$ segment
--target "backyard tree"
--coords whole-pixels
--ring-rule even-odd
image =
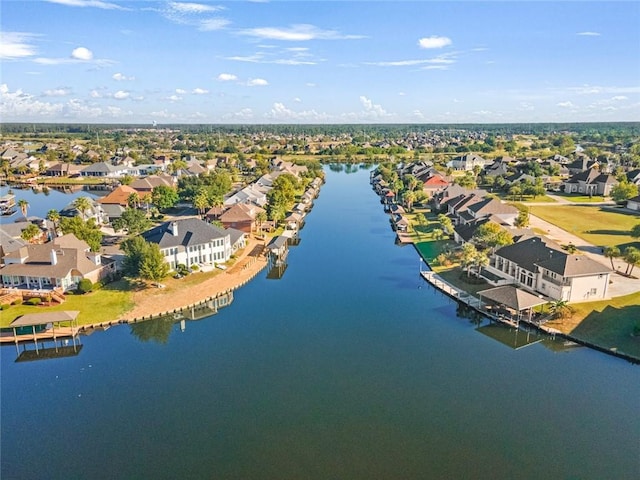
[[[630,276],[632,274],[634,267],[640,265],[640,250],[634,247],[627,247],[623,253],[623,260],[627,263],[627,267],[625,271],[625,275]]]
[[[136,235],[148,229],[151,225],[151,221],[148,219],[143,211],[135,208],[126,208],[120,217],[115,219],[112,223],[115,231],[126,230],[129,235]]]
[[[23,230],[22,231],[20,237],[24,240],[31,243],[36,237],[40,235],[41,231],[39,227],[32,223],[28,223],[30,224]]]
[[[170,266],[164,261],[164,257],[161,252],[158,244],[152,243],[148,243],[140,265],[139,276],[146,280],[158,283],[164,279],[169,274]]]
[[[172,207],[177,203],[179,199],[178,194],[175,189],[164,185],[161,185],[154,188],[152,192],[152,202],[160,211],[165,210]]]
[[[101,244],[103,235],[94,219],[84,220],[78,216],[74,217],[65,217],[60,220],[60,227],[63,234],[73,233],[78,239],[83,240],[88,244],[92,252],[96,252],[100,251]]]
[[[83,220],[86,220],[86,214],[91,208],[91,200],[87,197],[78,197],[73,203],[73,207],[79,212]]]
[[[612,199],[616,202],[622,202],[634,197],[638,195],[638,186],[634,184],[627,181],[623,181],[614,186],[611,190],[611,194]]]
[[[495,222],[490,221],[478,227],[473,237],[474,241],[478,244],[491,249],[492,251],[503,246],[513,244],[513,239],[512,235]]]

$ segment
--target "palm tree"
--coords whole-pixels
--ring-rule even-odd
[[[127,198],[127,205],[131,208],[138,208],[140,203],[140,198],[138,193],[136,192],[132,192]]]
[[[193,205],[198,211],[202,216],[209,206],[210,202],[208,195],[204,189],[199,189],[193,199]]]
[[[86,212],[90,210],[92,205],[90,199],[87,197],[78,197],[73,203],[74,208],[79,212],[84,220],[86,220]]]
[[[47,214],[46,218],[51,221],[54,225],[54,236],[57,236],[59,222],[60,218],[60,215],[58,211],[54,209],[52,209],[47,212]]]
[[[407,208],[407,210],[411,211],[414,201],[415,203],[416,196],[414,191],[410,190],[408,191],[407,191],[403,194],[403,198],[405,205]]]
[[[618,247],[614,246],[610,246],[605,248],[603,253],[606,258],[609,258],[611,263],[612,269],[616,270],[615,269],[613,261],[616,258],[620,257],[621,253]]]
[[[28,209],[29,207],[29,203],[28,201],[24,199],[20,199],[17,203],[20,209],[23,216],[23,217],[27,218]]]
[[[625,275],[631,276],[633,270],[636,265],[640,265],[640,250],[634,247],[627,247],[624,252],[623,257],[624,261],[627,263],[627,267],[625,271]]]
[[[262,233],[262,224],[267,220],[267,216],[266,212],[262,211],[259,211],[256,215],[255,219],[258,227],[260,229],[260,233]]]
[[[550,310],[551,314],[554,319],[562,319],[568,316],[573,313],[574,309],[569,305],[568,301],[560,299],[550,303]]]

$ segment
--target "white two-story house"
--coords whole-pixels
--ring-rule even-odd
[[[158,244],[165,259],[172,269],[176,269],[177,265],[183,264],[189,267],[193,265],[212,265],[224,263],[230,259],[232,252],[230,233],[223,229],[196,218],[187,218],[166,222],[142,234],[143,238],[149,242]]]

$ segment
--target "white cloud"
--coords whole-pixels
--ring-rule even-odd
[[[278,121],[311,121],[315,122],[320,121],[326,121],[329,117],[325,114],[319,113],[313,110],[297,112],[288,108],[283,103],[277,102],[273,104],[273,105],[271,110],[264,115],[264,117],[270,119]]]
[[[404,92],[398,92],[398,96],[406,96],[406,93]]]
[[[304,85],[311,88],[313,88],[317,86],[317,84],[312,82],[309,82]]]
[[[84,47],[78,47],[73,50],[70,56],[74,59],[82,61],[87,61],[92,60],[93,56],[93,53],[88,49]]]
[[[557,103],[557,106],[564,108],[575,108],[575,105],[570,101],[563,101],[565,102],[561,102]]]
[[[222,119],[229,120],[235,119],[238,120],[248,120],[253,119],[254,115],[254,114],[251,108],[245,108],[241,110],[240,111],[229,114],[225,114]]]
[[[232,22],[226,19],[218,18],[211,19],[201,20],[199,24],[199,30],[204,31],[213,31],[220,30],[224,28]]]
[[[255,78],[248,81],[246,85],[250,87],[257,86],[267,86],[268,84],[267,80],[259,78]]]
[[[580,32],[576,34],[579,36],[600,36],[601,34],[597,32],[589,31],[583,31],[585,32]]]
[[[130,93],[126,91],[121,90],[119,91],[118,91],[113,94],[113,98],[119,100],[123,100],[129,98],[130,94]]]
[[[208,90],[200,88],[196,88],[192,90],[192,94],[198,95],[202,95],[210,93],[209,92]]]
[[[169,2],[169,9],[186,14],[199,14],[224,10],[224,7],[205,4],[194,3],[188,2]]]
[[[218,75],[217,80],[220,81],[226,82],[227,81],[235,81],[237,80],[237,76],[233,74],[226,73],[222,73]]]
[[[528,111],[532,111],[536,109],[535,108],[532,104],[526,102],[522,102],[519,104],[520,110]]]
[[[392,116],[383,109],[381,105],[372,103],[374,102],[365,96],[360,96],[359,99],[361,103],[365,110],[365,117],[370,118],[376,118],[387,117]]]
[[[32,34],[17,32],[0,32],[0,59],[15,59],[27,57],[35,55],[37,49],[29,42],[36,36]]]
[[[210,15],[227,9],[222,6],[188,2],[169,2],[164,9],[159,12],[167,19],[175,23],[189,26],[193,26],[202,31],[208,31],[219,30],[224,28],[231,23],[229,20],[219,17],[211,17]]]
[[[613,101],[621,101],[629,99],[627,98],[629,97],[622,95],[618,95],[620,96],[615,96],[610,99]]]
[[[127,10],[119,5],[113,3],[96,0],[45,0],[51,3],[59,4],[72,7],[91,7],[103,9],[108,9]]]
[[[102,95],[99,91],[94,89],[94,90],[91,91],[89,95],[92,98],[101,98],[102,96]]]
[[[324,30],[309,24],[295,24],[287,28],[271,27],[262,27],[242,30],[238,32],[239,34],[264,39],[286,41],[332,40],[345,39],[360,39],[365,37],[358,35],[346,35],[334,30]]]
[[[59,97],[68,96],[71,92],[72,91],[68,88],[64,87],[63,88],[49,89],[44,91],[43,94],[44,96],[55,97]]]
[[[446,46],[451,45],[452,42],[450,38],[446,37],[436,36],[432,36],[419,39],[418,42],[419,47],[425,49],[431,49],[442,48]]]
[[[298,97],[296,97],[292,100],[297,103],[301,103],[303,101]]]
[[[176,102],[182,100],[182,96],[181,98],[180,96],[175,94],[168,97],[167,96],[167,100],[171,101],[172,102]]]
[[[424,117],[423,113],[419,110],[418,111],[417,109],[413,111],[411,115],[412,115],[412,117],[416,118],[421,120],[425,118]]]
[[[429,65],[421,68],[424,70],[448,70],[449,68],[448,66],[442,65]]]
[[[114,80],[119,81],[131,81],[135,80],[135,77],[131,76],[132,77],[127,77],[127,76],[121,73],[115,73],[112,77]]]
[[[179,88],[176,88],[175,90],[176,94],[181,95],[183,95],[187,93],[187,91],[183,89]]]

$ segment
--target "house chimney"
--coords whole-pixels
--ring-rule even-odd
[[[51,265],[57,265],[57,254],[55,250],[53,248],[50,253],[50,261]]]
[[[171,222],[170,226],[170,230],[173,236],[178,236],[178,229],[177,222],[173,221],[175,222]]]

